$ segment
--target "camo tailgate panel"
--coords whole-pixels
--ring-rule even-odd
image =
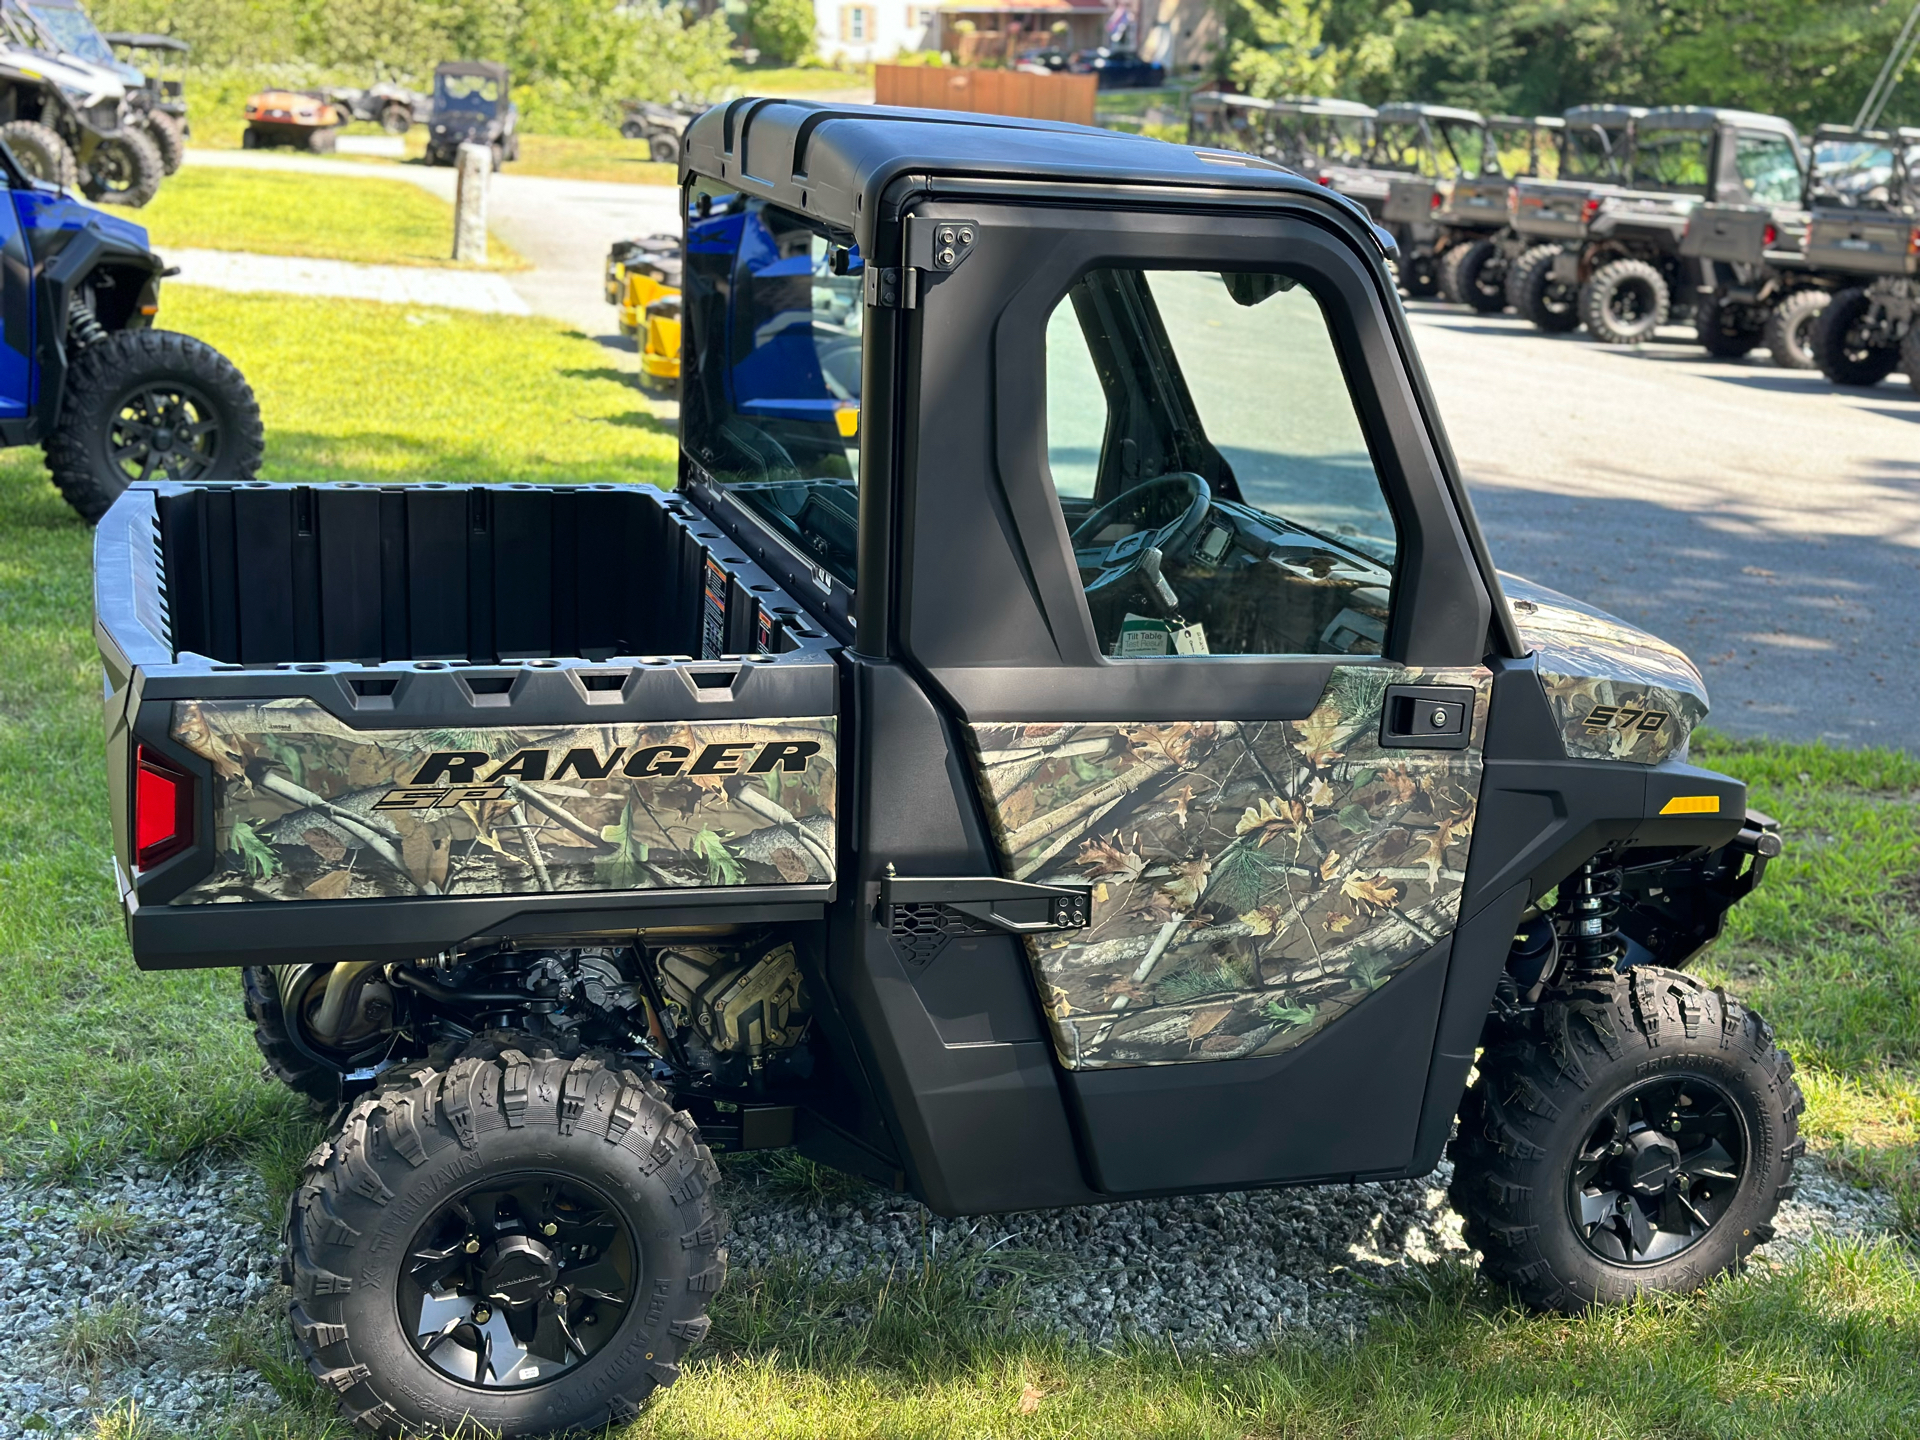
[[[212,764],[217,867],[173,904],[821,883],[834,878],[837,731],[832,717],[757,722],[371,731],[348,727],[308,699],[263,702],[182,702],[173,709],[172,738]]]
[[[1028,941],[1061,1061],[1072,1069],[1224,1060],[1286,1051],[1329,1025],[1454,929],[1478,795],[1490,676],[1485,669],[1418,671],[1368,666],[1338,668],[1316,710],[1301,721],[974,725],[968,730],[1006,872],[1017,879],[1094,881],[1093,923],[1086,930]],[[1378,739],[1383,693],[1388,684],[1467,685],[1477,690],[1471,749],[1449,751],[1381,748]]]

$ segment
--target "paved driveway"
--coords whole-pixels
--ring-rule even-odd
[[[1683,646],[1703,667],[1713,698],[1712,723],[1734,732],[1920,748],[1920,398],[1899,378],[1864,393],[1835,391],[1817,372],[1780,371],[1760,352],[1742,363],[1715,362],[1673,330],[1668,341],[1635,351],[1597,345],[1581,336],[1546,337],[1518,320],[1472,316],[1438,304],[1413,305],[1417,340],[1484,527],[1501,566],[1592,601]]]

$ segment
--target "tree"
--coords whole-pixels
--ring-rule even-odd
[[[747,0],[747,29],[762,54],[782,65],[791,65],[810,54],[814,47],[816,19],[812,0]]]

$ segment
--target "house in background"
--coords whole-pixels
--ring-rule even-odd
[[[817,52],[829,61],[859,64],[893,60],[899,53],[940,48],[932,42],[938,34],[938,5],[931,3],[917,3],[913,0],[814,0]]]
[[[936,4],[909,3],[905,0],[815,0],[817,50],[825,59],[855,63],[891,60],[904,51],[945,51],[962,63],[991,58],[1009,59],[1020,50],[1053,46],[1070,51],[1103,43],[1111,7],[1108,0],[950,0]]]

